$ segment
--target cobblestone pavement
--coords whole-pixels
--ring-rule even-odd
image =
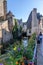
[[[42,43],[40,44],[38,44],[37,49],[37,65],[43,65],[43,37],[42,39]]]

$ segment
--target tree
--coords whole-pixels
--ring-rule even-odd
[[[19,38],[18,37],[18,28],[17,21],[18,20],[14,19],[15,24],[12,31],[13,37],[15,39]]]

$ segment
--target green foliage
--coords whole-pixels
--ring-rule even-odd
[[[36,36],[36,33],[33,33],[31,37],[33,37],[31,38],[35,40]]]
[[[34,51],[35,44],[35,40],[36,36],[35,34],[36,33],[32,34],[31,39],[30,37],[28,45],[25,49],[24,47],[21,42],[21,45],[19,41],[19,44],[17,44],[13,45],[17,48],[15,52],[14,50],[14,53],[12,52],[11,58],[13,58],[15,59],[14,62],[17,61],[21,60],[22,56],[26,57],[28,60],[32,60]],[[18,47],[20,50],[18,52]],[[14,54],[14,55],[13,56],[13,54]],[[14,59],[12,59],[12,60],[13,60]]]
[[[14,40],[17,40],[20,33],[21,36],[22,31],[22,27],[20,26],[18,30],[18,26],[17,21],[18,20],[14,19],[15,24],[12,31],[13,36]],[[19,32],[19,33],[18,34],[18,32]]]
[[[33,51],[34,50],[35,44],[36,34],[34,32],[29,40],[28,45],[29,49],[30,47]]]
[[[18,20],[14,19],[15,24],[12,31],[13,37],[15,39],[19,38],[18,37],[18,28],[17,21]]]
[[[35,42],[36,34],[34,34],[36,33],[32,34],[31,38],[29,40],[28,46],[25,48],[22,43],[22,41],[20,42],[17,43],[19,44],[15,43],[13,47],[9,45],[9,46],[11,49],[9,50],[11,50],[8,54],[9,58],[8,61],[11,62],[12,60],[13,65],[16,65],[16,62],[21,61],[21,60],[24,61],[24,56],[27,60],[32,61],[33,56],[34,52]],[[17,32],[17,28],[16,27],[18,26],[15,27],[16,29]],[[13,49],[16,48],[16,50]],[[15,30],[13,30],[14,31],[15,33]],[[16,36],[17,36],[17,35],[16,34]],[[19,64],[20,64],[20,63],[19,62]]]
[[[31,44],[35,43],[35,40],[31,38],[29,40],[29,44]]]
[[[25,57],[29,60],[32,60],[33,56],[33,52],[31,48],[27,48],[24,54],[22,55]]]
[[[20,25],[20,33],[22,33],[22,27]]]

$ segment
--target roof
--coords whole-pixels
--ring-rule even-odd
[[[14,16],[10,10],[7,14],[7,15]]]

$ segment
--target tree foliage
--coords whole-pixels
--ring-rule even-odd
[[[18,35],[18,28],[17,21],[18,20],[14,19],[15,24],[13,28],[12,35],[13,33],[13,38],[16,39],[17,39]]]

